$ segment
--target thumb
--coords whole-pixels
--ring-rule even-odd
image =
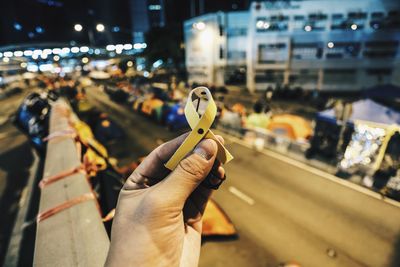
[[[181,161],[177,167],[169,175],[164,181],[159,184],[159,188],[161,194],[165,194],[168,195],[164,198],[167,202],[172,201],[167,204],[177,204],[183,206],[188,197],[205,178],[211,170],[215,160],[218,148],[216,142],[211,139],[204,139],[196,146],[192,154],[189,155]]]

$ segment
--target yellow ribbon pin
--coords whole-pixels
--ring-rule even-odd
[[[218,146],[217,159],[223,164],[227,163],[233,159],[233,157],[230,153],[224,146],[215,136],[210,129],[211,126],[216,116],[217,108],[210,92],[207,87],[198,87],[190,91],[184,112],[187,120],[192,130],[182,144],[165,165],[167,169],[173,170],[186,155],[193,150],[198,143],[204,138],[215,140]],[[207,99],[208,103],[203,114],[201,116],[194,106],[192,101],[198,100],[197,106],[199,106],[201,99]],[[194,94],[198,98],[194,100],[193,99]]]

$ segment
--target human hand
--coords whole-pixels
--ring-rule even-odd
[[[160,146],[148,155],[127,180],[120,194],[112,227],[111,242],[107,260],[105,266],[197,266],[200,254],[202,223],[202,216],[212,190],[200,184],[206,177],[211,184],[218,184],[225,175],[225,171],[216,160],[217,146],[216,142],[210,139],[202,140],[196,147],[193,152],[180,162],[174,171],[169,171],[164,165],[185,139],[186,134]],[[223,143],[222,137],[216,137]]]

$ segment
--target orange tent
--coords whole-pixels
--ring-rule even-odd
[[[229,218],[225,213],[214,201],[210,199],[207,204],[205,211],[203,215],[203,223],[202,236],[225,236],[236,235],[236,230],[233,224]]]
[[[311,123],[303,118],[299,116],[288,114],[283,114],[279,115],[275,115],[272,117],[267,129],[279,135],[284,135],[289,138],[294,140],[297,139],[309,139],[312,135],[312,130]]]

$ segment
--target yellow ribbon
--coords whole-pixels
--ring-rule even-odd
[[[211,131],[210,128],[215,118],[217,111],[216,105],[208,88],[204,87],[197,87],[190,92],[188,98],[185,108],[185,116],[192,130],[182,144],[165,165],[167,169],[173,170],[186,155],[193,150],[198,143],[204,138],[208,138],[214,140],[218,146],[217,159],[223,164],[227,163],[233,159],[233,157],[230,153]],[[202,115],[199,114],[193,104],[193,95],[196,95],[199,101],[203,99],[208,101],[207,107]]]

